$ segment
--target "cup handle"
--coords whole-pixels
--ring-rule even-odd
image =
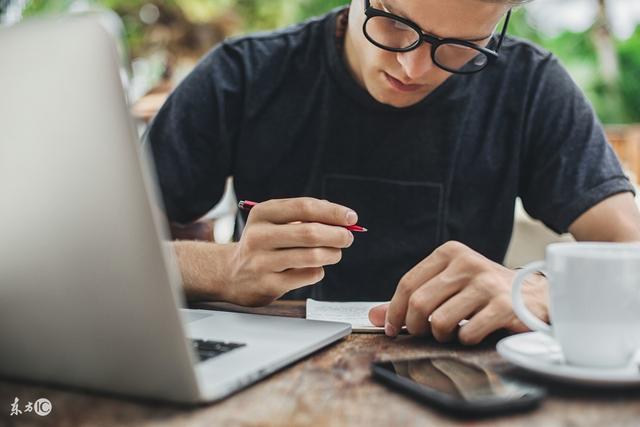
[[[537,261],[529,264],[519,270],[513,280],[512,291],[512,301],[513,309],[516,315],[527,327],[533,331],[539,331],[551,335],[552,331],[550,325],[535,317],[528,309],[525,304],[522,296],[521,289],[526,279],[531,273],[544,271],[545,265],[545,261]]]

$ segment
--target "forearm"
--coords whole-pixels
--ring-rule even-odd
[[[640,241],[640,212],[631,193],[622,193],[606,199],[593,207],[580,216],[569,228],[572,235],[579,241],[628,242],[635,242]]]
[[[176,254],[186,296],[188,300],[229,301],[233,299],[228,285],[228,269],[230,254],[233,244],[220,244],[192,241],[174,241],[172,245]]]

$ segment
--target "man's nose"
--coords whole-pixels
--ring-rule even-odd
[[[424,43],[418,48],[408,52],[401,52],[397,53],[397,60],[401,65],[407,77],[413,80],[417,80],[422,77],[435,66],[431,57],[431,45]]]

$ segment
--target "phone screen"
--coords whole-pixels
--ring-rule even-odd
[[[481,406],[503,405],[515,401],[537,401],[544,395],[544,391],[537,387],[524,384],[504,377],[486,368],[451,357],[432,357],[426,358],[381,362],[374,363],[374,372],[380,377],[401,387],[410,381],[411,390],[406,390],[428,399],[437,401],[448,406],[453,406],[452,402],[459,402],[468,406],[476,407]],[[405,381],[399,380],[394,377],[399,377]]]

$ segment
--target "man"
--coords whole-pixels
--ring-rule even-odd
[[[578,240],[628,241],[640,239],[640,217],[631,188],[588,103],[554,56],[526,42],[507,38],[498,24],[518,1],[454,0],[352,0],[350,7],[284,30],[227,41],[207,55],[164,105],[148,133],[170,221],[187,224],[202,216],[220,199],[226,177],[233,176],[238,198],[265,202],[252,209],[239,242],[226,245],[182,241],[174,242],[188,297],[255,305],[266,304],[286,294],[292,298],[311,297],[334,300],[388,300],[392,303],[372,310],[369,317],[394,337],[404,324],[412,335],[432,334],[437,340],[475,344],[496,329],[527,330],[511,310],[510,288],[515,272],[501,266],[510,239],[515,198],[520,195],[528,212],[558,232],[570,231]],[[534,313],[547,319],[546,280],[541,276],[530,279],[525,298]],[[370,230],[355,237],[343,227],[358,222]],[[470,320],[458,329],[460,319]]]

